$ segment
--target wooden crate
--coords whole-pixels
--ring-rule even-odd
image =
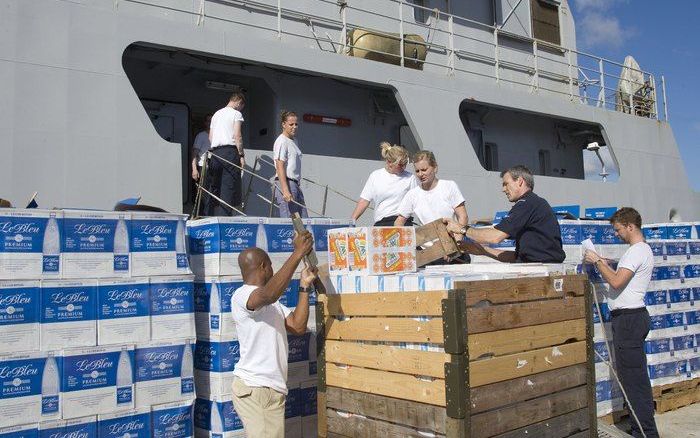
[[[589,285],[585,275],[567,275],[467,282],[459,282],[453,290],[417,292],[350,294],[321,296],[317,306],[319,330],[318,387],[319,437],[420,437],[422,431],[445,437],[597,437],[591,311]],[[425,351],[403,347],[399,343],[438,344],[442,351]]]
[[[652,388],[654,399],[655,409],[657,413],[662,413],[700,402],[700,378],[684,381],[666,385],[658,386]]]

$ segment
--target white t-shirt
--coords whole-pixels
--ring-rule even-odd
[[[210,147],[209,137],[209,133],[206,131],[201,131],[196,135],[193,146],[194,152],[199,156],[198,165],[203,166],[204,161],[206,154]]]
[[[293,179],[300,182],[301,176],[301,161],[302,153],[294,140],[287,137],[281,133],[275,141],[273,148],[273,158],[276,160],[286,161],[286,172],[287,178]]]
[[[620,309],[633,309],[645,307],[645,295],[651,280],[654,263],[653,253],[649,245],[645,242],[638,242],[628,248],[619,261],[617,269],[626,268],[634,273],[633,277],[622,291],[611,289],[608,293],[609,300],[608,305],[611,310]]]
[[[236,327],[240,349],[240,358],[232,373],[242,379],[247,386],[254,387],[268,387],[287,395],[288,347],[287,334],[285,326],[285,319],[291,313],[290,309],[278,302],[264,306],[254,311],[248,310],[247,303],[251,293],[259,287],[245,284],[234,292],[231,299],[231,311]]]
[[[400,205],[399,210],[400,215],[406,217],[415,216],[422,224],[426,224],[435,220],[442,218],[456,218],[454,210],[457,206],[466,201],[465,200],[457,185],[454,181],[440,179],[435,187],[430,191],[425,190],[419,185],[409,190]]]
[[[360,195],[361,198],[374,203],[374,223],[386,217],[398,215],[401,202],[409,190],[417,185],[417,181],[414,175],[409,172],[405,171],[399,174],[393,174],[387,171],[385,167],[372,172],[369,177]]]
[[[212,135],[211,147],[213,148],[224,145],[235,145],[234,132],[234,128],[235,122],[243,122],[244,120],[241,112],[227,106],[219,110],[213,115],[210,127],[211,137]]]

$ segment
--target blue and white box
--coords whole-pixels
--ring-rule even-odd
[[[73,418],[89,415],[107,414],[120,410],[134,409],[134,391],[133,387],[134,353],[133,345],[123,345],[63,350],[62,395],[62,413],[64,419]]]
[[[194,302],[195,310],[196,330],[198,338],[221,337],[228,339],[236,339],[236,330],[231,311],[231,298],[236,289],[243,285],[243,278],[233,276],[207,277],[194,281]]]
[[[0,281],[0,340],[0,353],[8,353],[28,351],[38,351],[40,347],[40,284],[38,280],[22,281]]]
[[[35,424],[28,424],[3,428],[0,428],[0,438],[39,438],[38,424],[34,423]]]
[[[688,222],[686,223],[668,223],[666,226],[666,230],[667,238],[670,239],[680,240],[697,238],[698,237],[694,232],[693,227],[693,223]]]
[[[63,267],[63,278],[98,278],[121,277],[130,275],[129,229],[130,213],[124,212],[65,210],[64,215],[61,251]]]
[[[0,427],[12,426],[60,418],[61,412],[60,382],[61,374],[61,360],[52,353],[39,352],[35,353],[0,355]]]
[[[302,437],[317,437],[317,424],[318,420],[317,413],[317,379],[302,382],[300,386],[300,406],[302,421]]]
[[[577,220],[559,220],[560,231],[563,245],[579,245],[583,239],[581,237],[581,221]]]
[[[264,233],[260,233],[257,245],[262,249],[266,251],[271,260],[273,269],[276,273],[289,257],[293,251],[294,230],[291,219],[283,218],[269,218],[264,225]],[[300,262],[298,269],[300,271],[304,266]]]
[[[194,309],[193,275],[150,277],[150,296],[151,304],[150,308],[151,320],[151,340],[158,340],[190,338],[196,337]]]
[[[90,438],[98,436],[96,416],[86,416],[79,418],[64,420],[47,421],[39,424],[39,438]]]
[[[132,267],[132,275],[137,276],[190,274],[190,270],[186,247],[186,215],[150,212],[133,212],[131,219],[130,247]]]
[[[257,246],[266,249],[258,239],[264,239],[264,228],[265,218],[235,217],[216,217],[211,218],[188,221],[187,228],[190,258],[190,263],[192,270],[198,277],[226,275],[240,276],[240,270],[237,259],[239,253],[248,248]]]
[[[298,383],[293,386],[288,383],[288,392],[286,396],[285,411],[285,438],[302,438],[301,399],[301,390]]]
[[[150,407],[125,411],[121,411],[117,413],[99,415],[97,421],[98,437],[103,438],[151,438],[151,411]]]
[[[238,340],[226,340],[214,338],[209,340],[197,340],[194,365],[195,369],[195,380],[197,384],[197,395],[207,397],[220,397],[226,394],[230,394],[233,377],[232,371],[240,358],[240,346]]]
[[[132,278],[130,279],[110,279],[98,280],[97,293],[97,339],[98,345],[107,345],[145,342],[150,340],[150,286],[148,278]]]
[[[63,213],[57,210],[17,209],[2,209],[0,211],[0,279],[23,279],[60,278],[62,265],[60,260],[61,236]]]
[[[245,438],[246,436],[243,426],[242,421],[235,410],[230,396],[209,399],[200,397],[196,399],[194,406],[194,415],[195,437],[200,438]]]
[[[96,345],[96,338],[97,280],[44,280],[41,284],[41,302],[40,329],[41,351],[56,349]]]
[[[665,224],[661,224],[655,223],[657,224],[644,224],[642,227],[642,231],[646,240],[668,239],[667,228]]]
[[[193,401],[185,401],[182,402],[162,404],[153,406],[151,410],[152,426],[152,438],[191,438],[194,436],[193,417]]]
[[[134,352],[135,360],[135,407],[146,407],[156,404],[195,399],[194,371],[194,339],[183,339],[181,340],[166,341],[137,344]]]

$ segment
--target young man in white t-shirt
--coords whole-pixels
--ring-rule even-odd
[[[634,208],[623,207],[609,219],[617,235],[630,246],[620,259],[616,270],[612,269],[605,260],[593,251],[587,250],[584,258],[587,263],[594,264],[611,289],[607,294],[612,317],[613,347],[615,351],[615,366],[623,388],[638,419],[644,434],[647,438],[655,438],[659,436],[654,419],[654,406],[644,347],[644,342],[651,326],[651,320],[645,306],[645,295],[651,280],[654,263],[652,250],[645,241],[641,228],[642,218]],[[642,432],[634,419],[631,423],[633,437],[642,437]]]
[[[278,301],[282,293],[286,290],[293,275],[303,258],[313,248],[313,239],[309,231],[296,235],[293,242],[294,251],[278,272],[273,274],[270,257],[260,248],[248,248],[239,255],[238,262],[241,269],[244,284],[234,292],[231,301],[231,312],[236,326],[240,350],[240,358],[233,371],[234,377],[232,388],[234,408],[241,419],[248,437],[284,438],[284,423],[288,353],[287,332],[297,335],[305,334],[309,315],[309,289],[317,274],[308,268],[302,270],[297,307],[292,311]]]
[[[205,216],[230,216],[235,212],[227,206],[236,207],[241,204],[241,172],[245,165],[243,140],[242,135],[242,124],[244,120],[242,113],[245,105],[245,95],[240,92],[235,92],[231,96],[227,105],[213,114],[209,131],[210,149],[212,156],[208,164],[206,185],[211,193],[225,202],[228,206],[211,196],[207,196],[204,212]]]

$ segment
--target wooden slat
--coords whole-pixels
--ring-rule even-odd
[[[385,345],[371,345],[329,340],[326,343],[326,362],[349,365],[408,374],[444,378],[444,363],[450,361],[450,355],[446,353],[414,350]]]
[[[549,347],[525,352],[470,362],[469,378],[470,386],[475,387],[551,370],[585,362],[586,358],[586,341],[581,341],[554,347]]]
[[[430,430],[440,434],[445,434],[445,428],[446,408],[372,394],[332,387],[327,387],[327,406],[336,410],[358,414],[368,417],[400,424],[424,430]]]
[[[565,275],[561,276],[537,277],[529,277],[493,280],[455,282],[455,289],[467,289],[467,305],[472,306],[482,301],[488,301],[495,304],[527,301],[561,297],[562,296],[583,296],[586,277],[581,275]],[[554,286],[557,280],[562,280],[562,292],[557,291]]]
[[[521,403],[475,415],[471,417],[471,433],[470,438],[486,438],[550,419],[564,414],[585,408],[587,401],[587,386],[582,386]]]
[[[325,437],[327,432],[326,415],[327,397],[326,392],[322,391],[317,391],[317,432],[319,437]]]
[[[470,392],[471,408],[472,415],[478,413],[547,395],[556,392],[586,384],[586,375],[587,371],[585,363],[572,366],[491,384],[472,388]]]
[[[365,316],[442,316],[441,301],[447,297],[447,291],[427,291],[425,292],[405,292],[397,293],[387,292],[383,293],[341,294],[319,296],[318,300],[325,303],[326,315]]]
[[[336,365],[328,363],[326,367],[326,385],[331,386],[414,401],[439,406],[446,406],[445,391],[445,381],[441,379],[430,380],[422,379],[410,375],[353,367],[342,368]]]
[[[348,417],[339,414],[333,409],[327,409],[329,436],[348,437],[356,438],[375,437],[401,438],[406,437],[425,438],[418,430],[399,424],[391,423],[371,418],[365,418],[357,416],[352,416]],[[443,435],[435,435],[442,437]]]
[[[562,415],[533,424],[499,435],[494,438],[560,438],[576,436],[580,433],[584,433],[590,429],[588,422],[588,408],[584,408]]]
[[[572,320],[524,327],[472,335],[468,337],[469,357],[473,360],[485,355],[497,356],[562,344],[568,341],[581,341],[586,339],[586,321],[582,319]]]
[[[584,297],[569,297],[564,299],[555,299],[521,303],[496,305],[481,307],[472,307],[467,309],[468,333],[473,334],[527,326],[574,319],[585,318],[586,312]]]
[[[348,320],[332,320],[326,322],[326,339],[396,342],[435,343],[440,344],[444,342],[442,319],[437,318],[427,321],[420,321],[410,318],[400,318],[380,317],[374,318],[354,317]]]

